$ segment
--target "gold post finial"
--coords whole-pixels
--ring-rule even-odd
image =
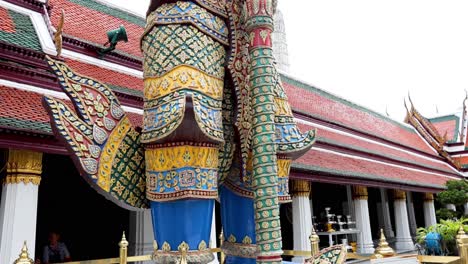
[[[35,262],[29,256],[29,254],[26,241],[24,241],[23,247],[22,247],[20,255],[19,253],[19,258],[15,260],[14,264],[32,264]]]
[[[309,235],[309,240],[311,244],[311,255],[313,256],[319,253],[319,244],[320,240],[319,237],[316,232],[313,226],[312,227],[312,231],[310,237]]]
[[[222,248],[224,240],[224,234],[223,229],[222,227],[220,233],[219,237],[220,243],[220,248]],[[223,251],[221,251],[220,256],[220,264],[224,264],[225,262],[225,255]]]
[[[468,237],[465,232],[464,230],[464,226],[465,225],[461,224],[458,232],[456,237],[456,241],[458,246],[461,246],[463,243],[462,239],[464,238],[468,238]]]
[[[459,250],[459,253],[461,260],[460,264],[461,263],[468,263],[468,236],[465,232],[463,223],[462,225],[461,223],[460,228],[456,237],[457,246]]]
[[[386,240],[383,229],[381,229],[380,232],[380,240],[378,246],[375,251],[374,255],[376,258],[385,257],[390,257],[395,255],[395,251],[391,248]]]
[[[119,245],[120,249],[120,258],[119,256],[120,261],[119,264],[127,264],[127,248],[129,244],[125,236],[125,232],[123,232],[122,238],[118,245]]]

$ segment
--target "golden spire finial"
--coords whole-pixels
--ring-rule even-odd
[[[220,233],[219,237],[220,241],[220,244],[221,246],[224,240],[224,234],[223,229],[222,227]]]
[[[32,264],[35,262],[29,256],[29,254],[26,242],[25,240],[18,259],[15,260],[14,264]]]
[[[380,240],[378,246],[375,251],[374,255],[378,258],[379,258],[379,254],[382,257],[390,257],[395,255],[395,251],[391,248],[386,240],[383,229],[380,230],[381,235],[380,236]]]

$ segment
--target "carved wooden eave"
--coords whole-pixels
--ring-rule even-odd
[[[31,131],[14,129],[4,127],[0,127],[0,148],[5,148],[26,149],[41,152],[52,154],[69,155],[63,144],[58,141],[52,134],[47,134],[39,133],[35,131]]]
[[[404,122],[411,124],[421,135],[438,153],[442,157],[446,160],[453,166],[460,171],[461,166],[459,162],[455,161],[444,149],[444,146],[446,142],[446,136],[442,137],[440,135],[432,124],[425,118],[415,109],[412,104],[411,110],[407,111],[407,115]]]
[[[430,135],[433,138],[441,145],[443,146],[444,145],[446,141],[444,139],[430,121],[429,121],[424,117],[413,107],[412,108],[412,114],[419,122]]]

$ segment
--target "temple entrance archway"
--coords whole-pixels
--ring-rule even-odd
[[[42,180],[39,189],[36,242],[36,258],[42,257],[43,248],[47,241],[48,233],[54,229],[62,234],[62,241],[66,243],[73,260],[85,260],[118,257],[118,244],[124,230],[128,235],[129,225],[129,211],[119,207],[96,192],[89,185],[79,174],[71,160],[68,156],[50,155],[44,155]]]

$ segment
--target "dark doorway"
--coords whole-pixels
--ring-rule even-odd
[[[413,192],[412,194],[414,211],[415,213],[416,224],[418,228],[421,227],[425,227],[424,210],[424,195],[423,193],[419,193]]]
[[[384,226],[379,226],[379,222],[378,217],[379,211],[382,211],[380,189],[368,187],[368,201],[369,215],[371,227],[372,238],[379,238],[380,230]]]
[[[42,257],[43,248],[47,243],[48,233],[53,230],[60,232],[63,241],[67,246],[74,261],[118,257],[118,244],[124,230],[128,235],[129,225],[129,211],[121,208],[97,193],[78,173],[70,158],[66,156],[50,155],[44,155],[43,164],[43,175],[39,190],[36,246],[37,258]]]

